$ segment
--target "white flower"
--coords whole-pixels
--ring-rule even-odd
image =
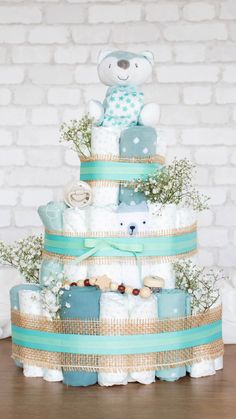
[[[46,290],[44,294],[44,299],[46,303],[49,307],[55,305],[57,300],[56,301],[56,297],[50,290]]]
[[[66,308],[70,308],[71,306],[67,301],[65,304]]]

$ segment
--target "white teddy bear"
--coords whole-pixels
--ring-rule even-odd
[[[123,232],[131,236],[133,236],[139,233],[148,232],[149,228],[149,214],[147,205],[143,201],[143,203],[137,205],[129,206],[125,204],[120,204],[117,211],[117,218],[119,226],[119,231]]]
[[[98,74],[101,82],[109,87],[103,104],[95,100],[90,101],[88,107],[88,111],[90,115],[94,120],[97,125],[110,126],[116,126],[123,128],[128,126],[139,125],[155,126],[158,123],[160,114],[159,106],[155,103],[143,104],[143,93],[137,88],[150,77],[154,60],[152,52],[146,51],[139,54],[123,51],[101,51],[98,58]]]

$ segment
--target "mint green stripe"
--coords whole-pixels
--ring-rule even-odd
[[[220,320],[210,324],[182,331],[154,334],[119,336],[98,336],[51,333],[28,329],[12,325],[12,339],[14,344],[37,350],[43,350],[51,352],[73,353],[77,354],[100,355],[124,355],[178,350],[206,344],[222,338],[222,334],[221,330],[222,326],[222,322]]]
[[[171,256],[191,251],[197,248],[197,232],[192,232],[179,235],[171,236],[149,237],[118,237],[114,238],[110,237],[104,237],[86,238],[94,241],[99,248],[96,252],[94,256],[114,257],[115,256],[119,257],[126,256],[129,250],[124,250],[118,248],[124,246],[131,249],[130,252],[132,252],[133,245],[139,245],[144,249],[141,251],[136,253],[137,257],[160,256]],[[56,235],[46,233],[45,238],[44,249],[49,252],[70,256],[80,256],[86,253],[90,249],[85,246],[85,238]]]
[[[88,162],[81,162],[80,173],[81,180],[115,180],[130,181],[136,178],[147,176],[157,170],[161,168],[161,163],[132,163],[124,162],[102,161],[90,161]]]

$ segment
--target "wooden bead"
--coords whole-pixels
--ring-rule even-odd
[[[151,293],[151,290],[147,287],[143,287],[145,288],[141,288],[140,291],[139,295],[143,298],[147,298],[150,297]]]
[[[89,281],[91,286],[95,286],[97,279],[98,278],[92,277],[94,278],[90,278]]]
[[[133,288],[132,294],[136,296],[139,295],[140,291],[139,289],[135,288],[134,290]]]
[[[110,286],[111,291],[117,291],[118,289],[119,284],[115,282],[112,282]]]
[[[118,286],[118,291],[123,294],[125,291],[125,286],[121,284],[121,285]]]
[[[131,295],[133,292],[133,288],[128,286],[125,288],[125,293]]]
[[[84,282],[85,287],[86,286],[90,286],[90,283],[89,279],[85,279]]]
[[[78,288],[79,287],[83,287],[84,285],[84,280],[78,280],[77,283]]]

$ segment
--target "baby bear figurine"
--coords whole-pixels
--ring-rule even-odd
[[[96,125],[120,127],[122,129],[126,127],[138,125],[154,126],[158,123],[160,113],[158,105],[153,103],[143,105],[143,93],[137,87],[145,82],[151,74],[153,63],[153,55],[149,51],[138,54],[124,51],[101,51],[98,58],[98,74],[102,83],[109,86],[103,104],[98,101],[93,100],[89,102],[88,111],[91,117],[93,118]]]

